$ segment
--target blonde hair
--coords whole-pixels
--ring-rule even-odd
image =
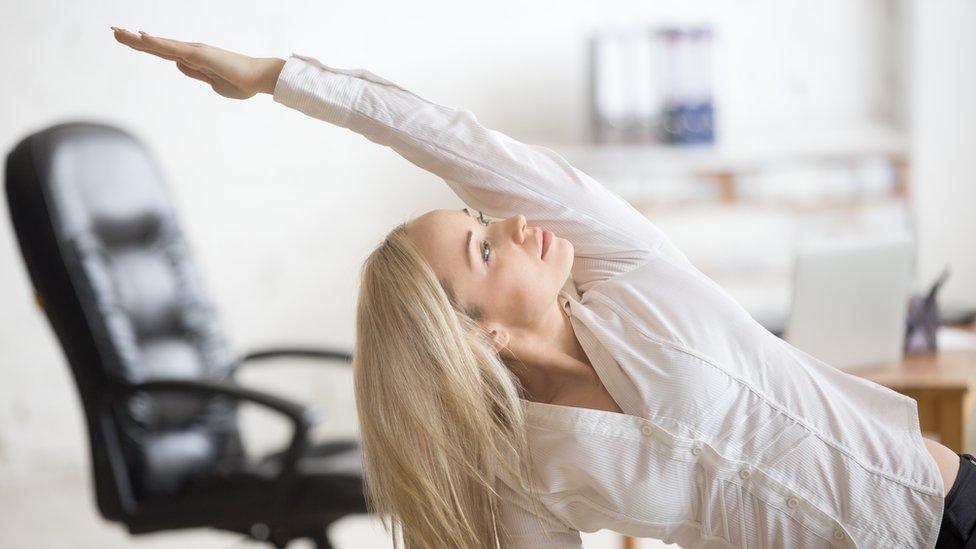
[[[530,490],[532,503],[539,504],[531,481],[519,380],[493,351],[484,329],[475,321],[481,311],[459,304],[448,282],[439,280],[401,224],[392,230],[363,263],[357,312],[354,381],[358,417],[361,431],[367,500],[370,511],[379,515],[398,549],[400,535],[406,549],[509,547],[499,516],[501,499],[494,487],[496,467],[502,466]]]

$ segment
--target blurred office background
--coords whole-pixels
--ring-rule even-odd
[[[556,150],[649,215],[697,264],[765,322],[781,322],[789,306],[791,261],[796,248],[807,240],[862,234],[910,234],[916,243],[915,286],[924,289],[947,264],[952,273],[940,297],[945,312],[963,312],[976,306],[976,7],[972,0],[686,1],[391,2],[65,2],[3,0],[0,46],[0,146],[6,152],[26,134],[65,120],[104,121],[127,129],[147,142],[168,179],[196,258],[231,342],[240,351],[278,343],[309,343],[352,349],[359,264],[392,226],[430,209],[462,205],[439,179],[361,137],[286,109],[265,95],[241,102],[221,98],[200,82],[183,77],[173,64],[129,50],[114,41],[109,25],[210,44],[256,56],[311,55],[332,66],[367,69],[441,104],[470,109],[486,126]],[[196,531],[134,538],[98,518],[90,492],[89,453],[79,401],[61,350],[33,298],[5,207],[0,218],[0,531],[0,547],[217,547],[250,546],[234,535]],[[246,371],[242,381],[315,405],[327,414],[315,437],[356,436],[356,418],[349,370],[283,365]],[[691,105],[708,104],[709,129],[684,140],[660,127],[684,99]],[[385,546],[378,522],[359,517],[339,523],[332,536],[339,548]],[[247,442],[256,451],[287,441],[277,421],[246,412]],[[584,534],[586,547],[618,547],[615,534]]]

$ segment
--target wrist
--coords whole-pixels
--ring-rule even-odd
[[[278,58],[258,58],[256,61],[259,68],[258,73],[257,92],[262,93],[273,94],[280,73],[285,64],[285,60]]]

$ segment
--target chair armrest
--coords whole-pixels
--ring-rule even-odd
[[[232,382],[226,382],[198,379],[185,380],[175,379],[154,380],[133,384],[118,384],[115,390],[116,397],[127,396],[140,391],[196,393],[204,395],[225,396],[238,400],[243,400],[256,403],[286,415],[297,426],[302,425],[307,428],[315,424],[319,420],[313,410],[295,402],[267,393],[247,388]]]
[[[295,426],[291,441],[283,459],[276,483],[280,498],[286,498],[296,476],[297,461],[307,446],[309,429],[322,418],[312,409],[277,396],[247,388],[230,382],[203,380],[174,380],[154,380],[133,384],[117,383],[111,392],[113,403],[121,398],[140,392],[175,392],[228,397],[236,400],[253,402],[276,411],[288,417]]]
[[[352,363],[352,355],[345,351],[329,349],[319,349],[295,347],[280,347],[276,348],[263,349],[247,353],[238,362],[242,363],[277,358],[307,358],[327,360],[336,360],[343,361],[348,363]]]

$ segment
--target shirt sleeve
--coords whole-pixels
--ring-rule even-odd
[[[539,504],[545,516],[539,517],[533,512],[531,503],[525,494],[514,490],[499,478],[496,482],[496,488],[504,500],[501,510],[501,525],[512,548],[517,549],[553,548],[558,549],[579,549],[583,547],[580,532],[565,525]]]
[[[664,255],[678,261],[687,261],[652,222],[627,202],[547,148],[525,144],[481,125],[471,111],[438,105],[368,71],[331,68],[313,58],[293,53],[287,60],[275,84],[274,100],[308,115],[357,132],[371,141],[390,147],[408,161],[442,178],[467,206],[499,219],[522,213],[529,224],[544,228],[573,243],[576,258],[572,274],[578,288],[584,292],[593,284],[642,265],[654,255]]]

